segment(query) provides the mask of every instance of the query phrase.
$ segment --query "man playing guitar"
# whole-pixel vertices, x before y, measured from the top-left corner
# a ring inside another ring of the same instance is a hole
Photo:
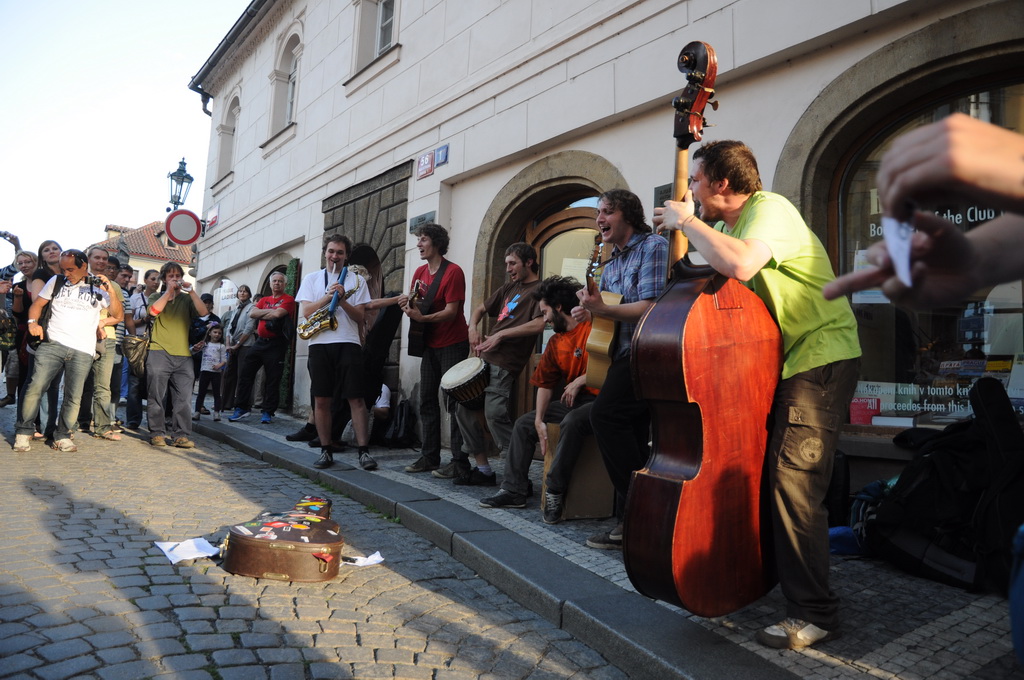
[[[602,193],[598,205],[597,226],[604,243],[613,247],[612,256],[602,272],[600,290],[622,294],[622,303],[609,306],[600,295],[583,288],[577,293],[581,304],[571,311],[577,322],[591,321],[592,316],[608,318],[620,323],[618,337],[607,376],[591,410],[591,424],[606,467],[616,491],[616,508],[617,526],[610,531],[589,537],[587,546],[604,549],[620,549],[622,545],[622,517],[632,472],[643,467],[649,454],[650,417],[646,404],[635,396],[630,369],[630,354],[633,333],[639,320],[660,294],[665,284],[668,254],[668,244],[665,238],[651,233],[651,227],[646,224],[642,203],[636,195],[626,190],[618,189]]]
[[[420,459],[405,468],[406,472],[415,473],[436,470],[440,467],[440,434],[441,418],[438,392],[442,376],[453,366],[467,357],[469,351],[468,328],[464,313],[465,277],[461,267],[443,258],[450,242],[447,231],[439,225],[428,223],[419,227],[417,245],[420,257],[427,262],[415,271],[410,290],[420,289],[427,298],[436,277],[441,276],[429,306],[425,312],[420,307],[420,303],[406,295],[400,296],[398,303],[412,322],[426,325],[423,330],[425,338],[420,367],[420,394],[419,415],[422,426],[422,446]],[[466,459],[461,450],[461,436],[456,421],[451,418],[451,443],[454,465],[457,458]]]

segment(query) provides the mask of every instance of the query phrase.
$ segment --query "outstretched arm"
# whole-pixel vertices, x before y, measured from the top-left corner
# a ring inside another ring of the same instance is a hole
[[[966,234],[956,225],[929,212],[917,212],[914,217],[915,232],[912,239],[911,254],[911,271],[913,286],[909,289],[896,278],[891,259],[883,241],[877,242],[869,248],[867,255],[871,268],[843,275],[824,287],[823,294],[827,299],[878,286],[886,296],[896,304],[917,308],[927,308],[955,304],[979,289],[1024,277],[1024,250],[1018,246],[1024,234],[1024,216],[1007,214],[979,226]]]

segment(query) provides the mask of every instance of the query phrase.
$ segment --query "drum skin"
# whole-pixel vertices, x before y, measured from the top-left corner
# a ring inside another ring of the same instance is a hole
[[[484,392],[489,380],[488,365],[478,357],[471,357],[456,364],[445,373],[441,381],[441,389],[446,395],[460,403],[463,407],[473,410],[482,409],[484,398]]]

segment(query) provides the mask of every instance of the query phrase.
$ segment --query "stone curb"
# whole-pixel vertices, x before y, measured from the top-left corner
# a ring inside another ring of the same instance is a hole
[[[229,427],[199,422],[193,424],[196,432],[274,466],[287,469],[344,494],[391,517],[444,550],[524,606],[601,652],[606,658],[633,677],[661,680],[672,678],[720,678],[755,677],[769,680],[798,677],[753,653],[672,612],[644,596],[623,589],[498,524],[431,493],[366,472],[337,459],[333,467],[324,471],[311,467],[314,457],[296,447],[286,445],[243,427]]]

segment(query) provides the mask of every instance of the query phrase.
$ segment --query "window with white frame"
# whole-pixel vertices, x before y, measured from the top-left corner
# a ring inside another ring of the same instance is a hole
[[[280,54],[275,68],[270,75],[272,86],[271,136],[275,135],[296,121],[298,92],[299,88],[298,76],[302,50],[302,44],[299,34],[292,34],[286,42]]]
[[[234,164],[234,140],[240,108],[239,98],[235,96],[231,101],[225,113],[222,123],[217,127],[218,143],[218,157],[215,183],[231,172]]]
[[[397,21],[395,0],[354,0],[355,10],[354,50],[354,71],[358,72],[397,45]]]
[[[394,0],[380,0],[378,4],[377,29],[377,37],[375,53],[375,57],[380,55],[392,46],[393,42],[394,14]]]

